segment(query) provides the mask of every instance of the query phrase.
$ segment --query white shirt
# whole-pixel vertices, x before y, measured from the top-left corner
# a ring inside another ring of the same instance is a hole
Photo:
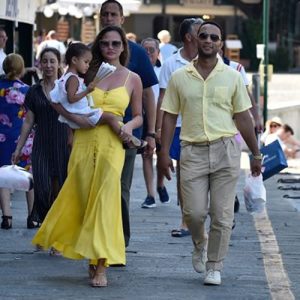
[[[152,86],[152,89],[154,94],[155,100],[156,105],[159,97],[159,83],[156,83],[158,84]],[[163,67],[159,66],[161,67],[154,66],[154,71],[157,77],[158,78],[159,78],[161,69]]]
[[[230,60],[229,62],[229,66],[238,71],[241,75],[243,79],[245,86],[249,86],[249,80],[248,80],[246,72],[244,68],[240,63],[233,61]]]
[[[184,48],[180,48],[177,53],[174,54],[166,60],[161,68],[161,70],[159,78],[159,87],[162,89],[166,89],[168,85],[170,79],[173,72],[180,68],[181,68],[190,63],[188,60],[184,59],[181,55],[181,50]],[[177,119],[176,127],[181,127],[181,116],[179,115]]]
[[[165,44],[160,44],[159,46],[160,50],[161,62],[164,62],[177,51],[177,47],[169,43]]]
[[[3,75],[4,73],[3,66],[3,62],[7,55],[5,53],[3,49],[0,49],[0,75]]]

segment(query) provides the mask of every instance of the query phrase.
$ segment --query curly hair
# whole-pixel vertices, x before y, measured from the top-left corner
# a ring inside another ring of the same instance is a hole
[[[101,64],[104,60],[104,58],[100,50],[100,42],[105,34],[109,32],[115,31],[116,32],[120,35],[124,49],[120,56],[119,60],[121,65],[126,66],[128,62],[129,58],[129,53],[128,44],[124,30],[120,27],[116,26],[107,26],[103,29],[102,29],[95,39],[91,51],[92,51],[92,55],[93,57],[88,70],[85,77],[85,83],[88,84],[93,80]]]

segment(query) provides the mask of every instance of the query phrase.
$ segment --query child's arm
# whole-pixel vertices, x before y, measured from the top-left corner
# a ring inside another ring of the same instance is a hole
[[[76,94],[77,90],[78,90],[79,84],[78,78],[75,77],[77,76],[70,76],[65,85],[67,93],[67,98],[69,103],[74,103],[82,99],[83,98],[92,91],[94,90],[95,86],[94,82],[91,82],[85,90],[81,92]]]
[[[119,117],[111,113],[107,112],[103,112],[100,119],[98,123],[99,125],[106,124],[110,126],[115,133],[115,134],[119,135],[121,131],[121,123],[120,125],[121,118],[117,118]]]

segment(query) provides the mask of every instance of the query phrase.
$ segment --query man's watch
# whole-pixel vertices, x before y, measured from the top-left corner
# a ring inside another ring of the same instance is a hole
[[[156,137],[155,133],[150,133],[149,131],[146,135],[146,137],[150,137],[155,138]]]
[[[255,160],[262,160],[263,159],[263,155],[261,154],[257,155],[252,155],[252,158]]]

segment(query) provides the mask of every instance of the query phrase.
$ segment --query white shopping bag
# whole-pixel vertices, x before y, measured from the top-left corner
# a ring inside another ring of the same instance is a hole
[[[266,197],[266,191],[265,187],[263,183],[263,178],[261,173],[259,176],[255,177],[251,175],[247,176],[246,179],[244,190],[244,199],[246,208],[248,212],[253,213],[261,213],[265,211]]]
[[[0,167],[0,188],[6,188],[27,191],[31,190],[33,187],[33,178],[31,173],[30,173],[25,169],[15,165],[7,165],[9,166],[4,166]]]

